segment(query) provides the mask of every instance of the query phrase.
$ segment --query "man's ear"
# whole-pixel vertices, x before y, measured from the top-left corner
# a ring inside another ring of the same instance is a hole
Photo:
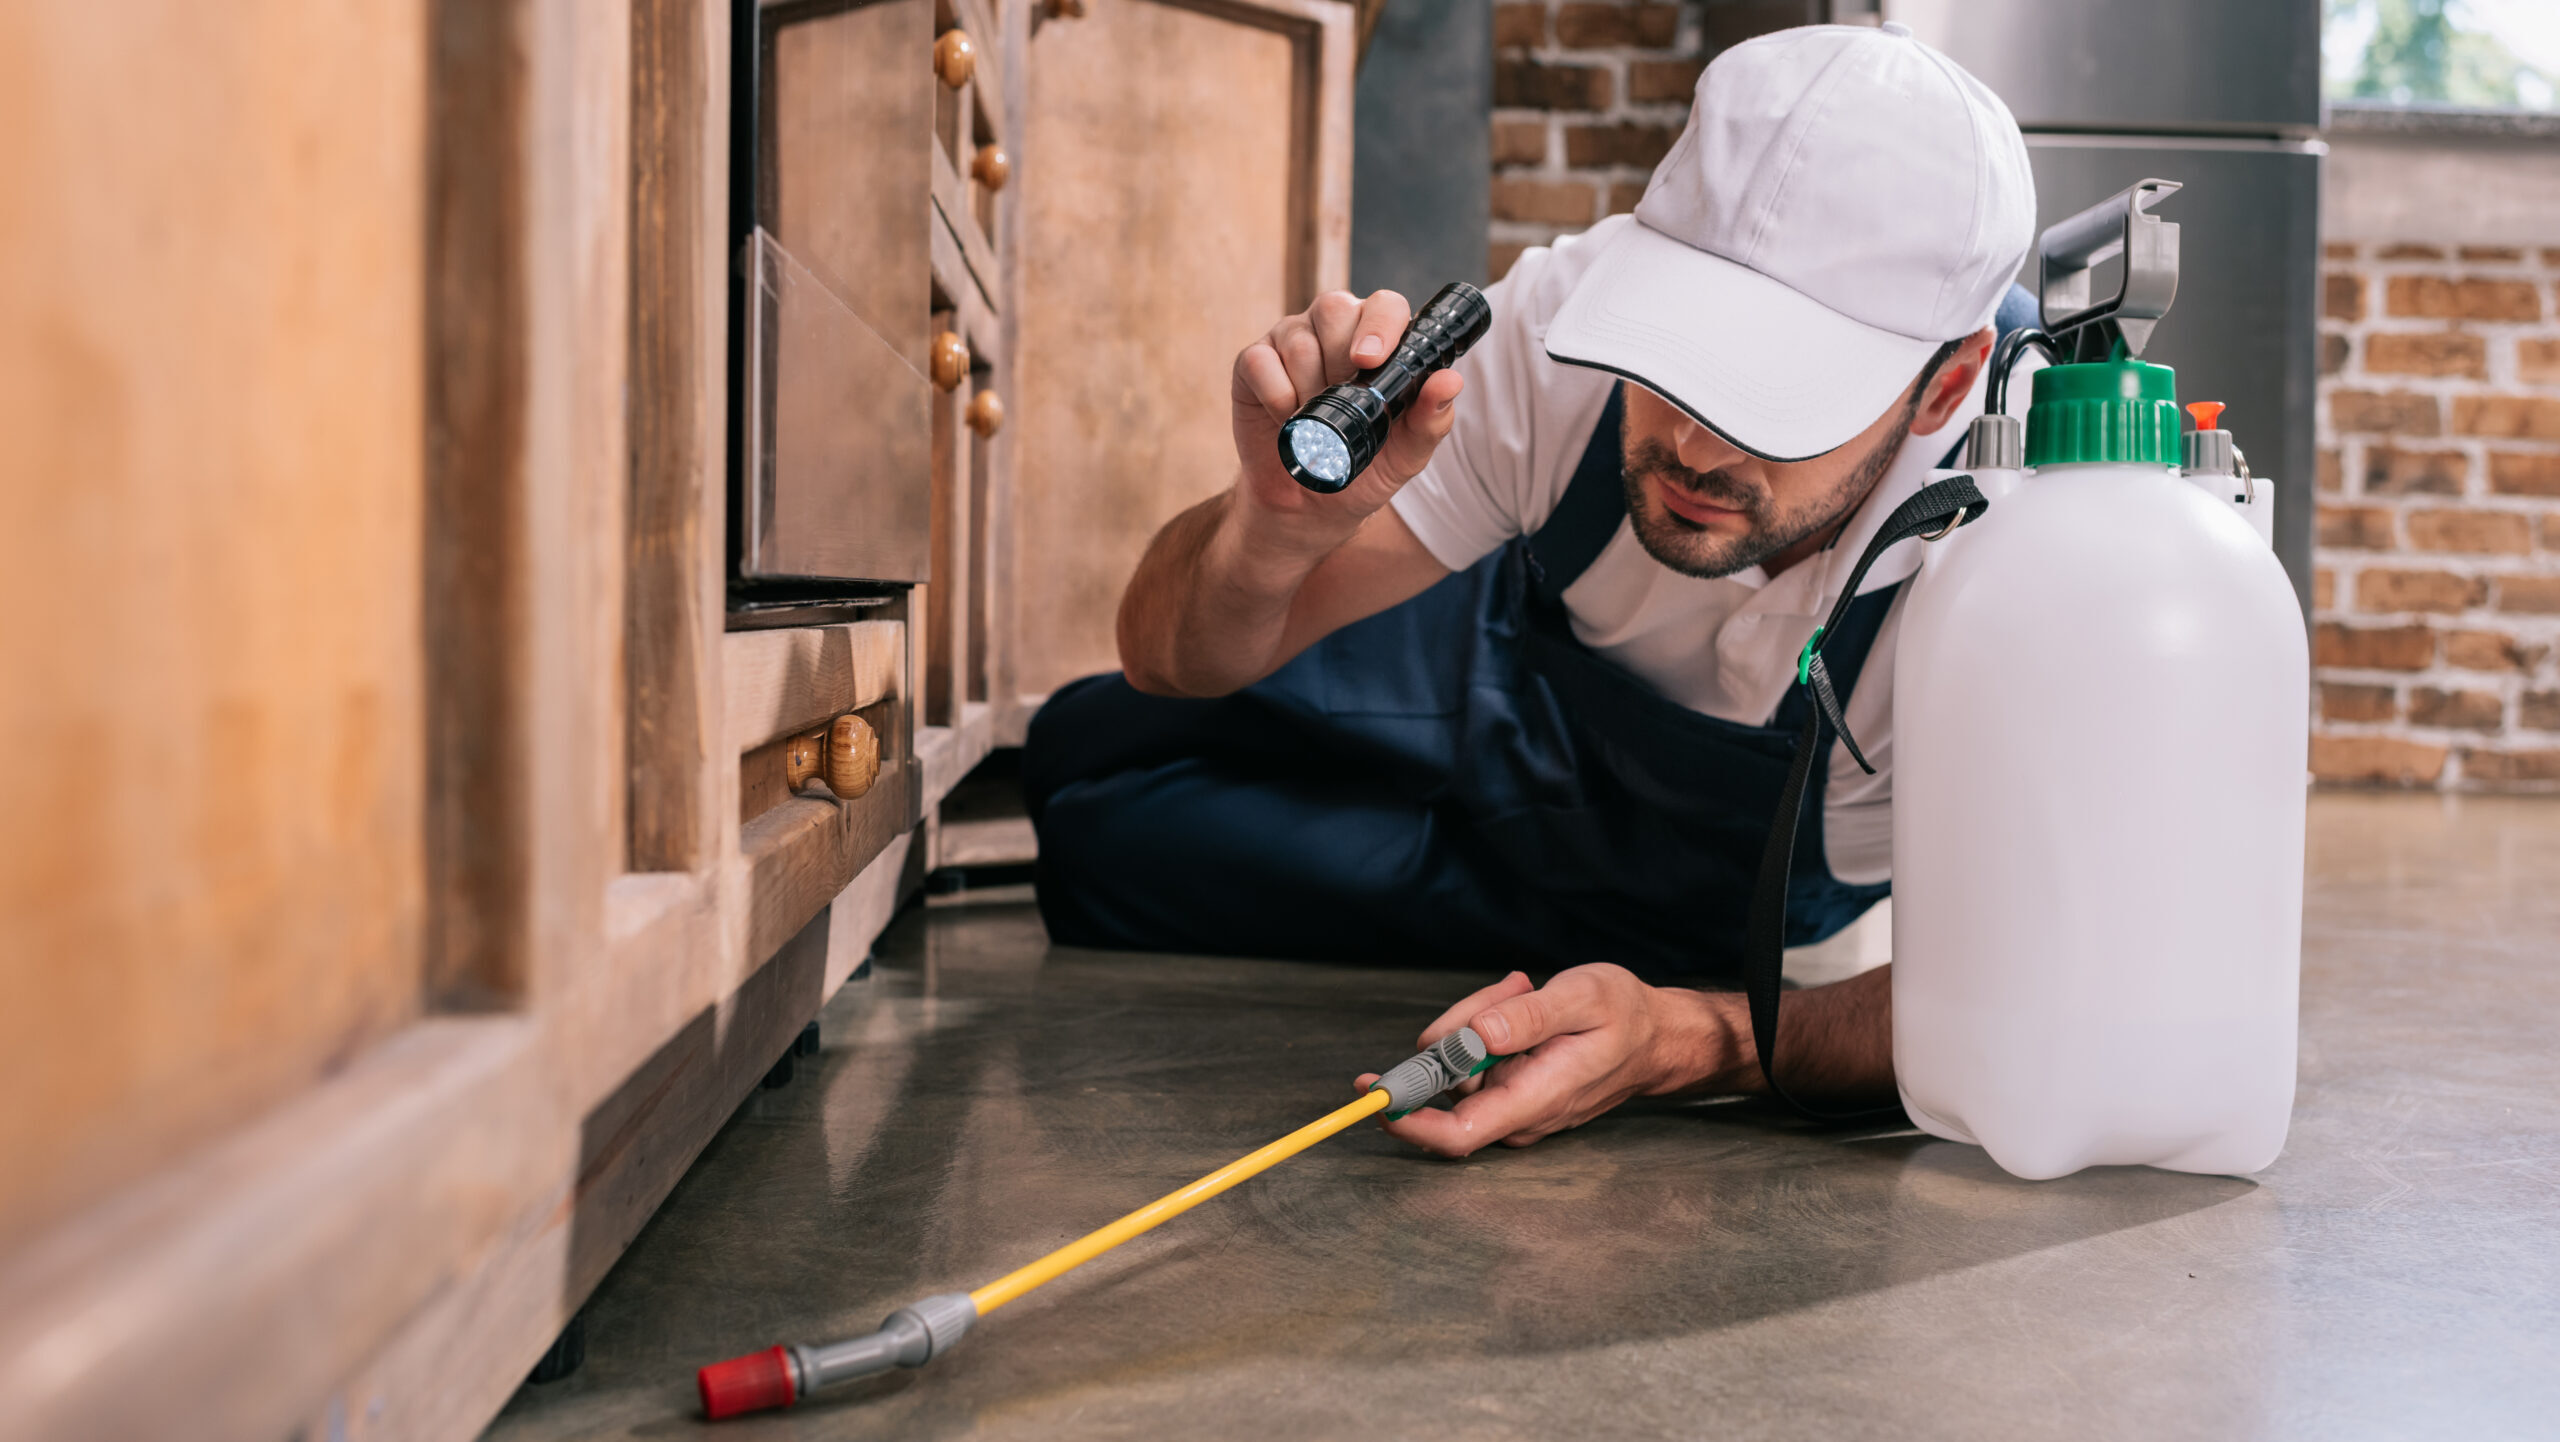
[[[1910,429],[1916,435],[1931,435],[1945,427],[1964,405],[1989,358],[1994,339],[1994,330],[1987,326],[1966,338],[1934,375],[1916,411]]]

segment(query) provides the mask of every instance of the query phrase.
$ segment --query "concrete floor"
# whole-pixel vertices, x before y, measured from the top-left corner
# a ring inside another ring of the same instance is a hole
[[[2301,1088],[2290,1145],[2275,1168],[2248,1180],[2116,1168],[2038,1184],[2007,1179],[1976,1150],[1903,1132],[1810,1130],[1754,1103],[1633,1107],[1527,1150],[1436,1162],[1364,1126],[993,1315],[946,1360],[717,1429],[737,1439],[919,1437],[2124,1437],[2560,1437],[2560,801],[2321,795],[2312,806]],[[1027,906],[911,914],[884,942],[880,974],[829,1005],[823,1066],[752,1100],[713,1144],[590,1304],[585,1368],[568,1380],[522,1391],[489,1434],[504,1439],[694,1435],[693,1367],[771,1343],[865,1332],[908,1298],[977,1285],[1332,1107],[1357,1071],[1409,1053],[1416,1028],[1473,982],[1467,976],[1051,951]]]

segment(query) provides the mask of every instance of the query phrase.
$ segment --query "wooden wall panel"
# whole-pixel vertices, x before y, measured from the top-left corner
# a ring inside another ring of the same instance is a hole
[[[1229,374],[1234,354],[1312,294],[1310,146],[1322,135],[1318,27],[1240,5],[1195,8],[1152,0],[1120,0],[1039,34],[1021,129],[1021,262],[1016,389],[1017,513],[1013,521],[1017,685],[1041,693],[1081,674],[1117,668],[1112,619],[1120,591],[1151,533],[1170,516],[1230,483],[1235,467],[1229,421]]]
[[[420,0],[359,6],[168,1],[0,10],[0,678],[0,1094],[0,1239],[229,1127],[329,1071],[421,1009],[422,827],[421,499],[425,12]]]

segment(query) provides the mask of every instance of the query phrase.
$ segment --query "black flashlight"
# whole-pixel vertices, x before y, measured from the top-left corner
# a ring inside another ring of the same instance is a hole
[[[1443,287],[1413,319],[1388,360],[1344,384],[1331,386],[1312,398],[1279,430],[1279,455],[1289,475],[1308,490],[1327,494],[1341,491],[1374,460],[1394,420],[1408,409],[1429,375],[1454,363],[1488,328],[1492,312],[1483,294],[1471,285],[1455,281]]]

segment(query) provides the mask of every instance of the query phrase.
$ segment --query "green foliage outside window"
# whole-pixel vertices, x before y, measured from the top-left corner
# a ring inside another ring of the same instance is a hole
[[[2547,111],[2554,109],[2560,69],[2546,58],[2560,46],[2560,0],[2324,0],[2324,88],[2331,99],[2471,109]],[[2520,50],[2545,63],[2536,66]]]

